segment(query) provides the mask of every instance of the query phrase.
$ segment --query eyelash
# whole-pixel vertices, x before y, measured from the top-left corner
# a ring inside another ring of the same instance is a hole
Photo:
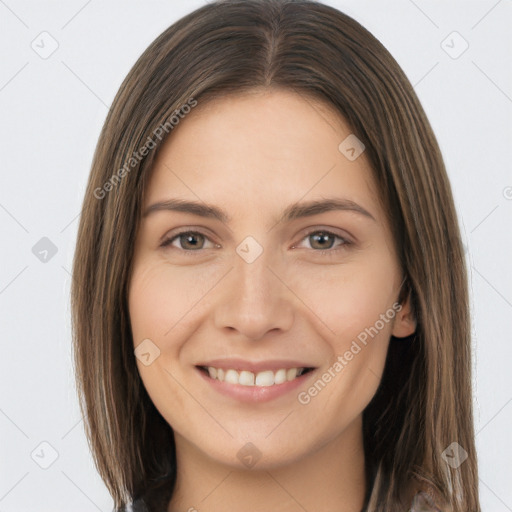
[[[306,233],[301,240],[301,242],[313,234],[318,233],[331,236],[342,241],[337,248],[323,249],[310,249],[313,251],[320,254],[322,256],[336,255],[340,251],[345,250],[348,246],[353,245],[351,241],[330,231],[322,229],[315,229]],[[209,239],[207,235],[198,231],[184,230],[166,239],[161,243],[160,247],[165,248],[170,247],[173,241],[185,234],[201,235],[207,239]],[[190,250],[173,247],[173,248],[188,253],[201,253],[203,250]],[[193,254],[193,256],[197,256],[200,254]]]

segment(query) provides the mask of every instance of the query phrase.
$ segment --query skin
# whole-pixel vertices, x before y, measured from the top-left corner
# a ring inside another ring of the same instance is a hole
[[[144,208],[172,197],[203,202],[222,208],[233,219],[228,223],[183,212],[157,211],[143,217],[137,234],[129,293],[129,310],[135,347],[148,338],[161,352],[147,367],[137,358],[137,368],[155,406],[174,430],[178,465],[177,487],[167,512],[249,510],[352,512],[361,510],[365,491],[362,413],[376,391],[381,378],[390,336],[403,337],[413,333],[416,326],[408,301],[399,312],[394,311],[403,277],[392,237],[365,152],[351,162],[337,147],[352,132],[342,117],[321,102],[290,91],[271,89],[222,98],[199,105],[176,127],[159,152],[147,187]],[[264,403],[243,403],[218,393],[194,368],[201,361],[234,356],[248,360],[297,359],[317,368],[298,389]],[[299,403],[297,393],[308,390],[351,345],[358,335],[390,310],[397,313],[308,404]],[[289,204],[330,197],[350,199],[368,211],[375,219],[347,210],[330,211],[277,224],[277,219]],[[235,251],[247,236],[252,236],[264,251],[250,264]],[[250,441],[262,456],[250,469],[236,455]],[[186,236],[175,238],[169,246],[161,247],[162,240],[174,238],[180,229],[200,232],[190,245]],[[334,233],[322,242],[317,236],[322,229]]]

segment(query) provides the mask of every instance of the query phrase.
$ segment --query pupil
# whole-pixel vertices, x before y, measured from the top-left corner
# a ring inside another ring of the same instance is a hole
[[[322,234],[317,234],[313,235],[314,238],[316,242],[320,241],[322,246],[322,242],[325,242],[330,236],[330,234],[326,233],[320,233]],[[319,247],[321,248],[325,248],[325,244],[324,243],[324,247]]]
[[[189,234],[187,235],[183,235],[186,241],[185,245],[189,244],[192,247],[196,247],[199,245],[197,241],[193,241],[197,239],[197,235],[193,234]]]

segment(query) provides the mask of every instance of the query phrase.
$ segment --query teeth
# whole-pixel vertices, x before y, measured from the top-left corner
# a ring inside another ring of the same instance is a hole
[[[231,384],[238,384],[239,380],[239,375],[237,371],[235,370],[230,369],[226,371],[225,378],[225,382],[227,382]]]
[[[241,371],[239,376],[239,380],[238,383],[242,385],[249,386],[253,386],[255,381],[255,376],[252,372],[246,371]]]
[[[207,367],[208,374],[213,379],[233,384],[238,384],[246,386],[250,386],[267,387],[276,384],[281,384],[287,381],[291,381],[303,374],[306,368],[300,368],[280,369],[275,372],[268,370],[259,372],[255,374],[249,371],[243,370],[239,372],[233,369],[224,370],[220,368]]]
[[[286,374],[286,370],[284,369],[279,369],[275,374],[274,379],[274,383],[276,384],[280,384],[286,381],[287,379]]]
[[[256,380],[255,382],[256,386],[270,386],[274,385],[274,372],[272,371],[262,371],[264,372],[259,372],[256,376]]]
[[[296,368],[290,368],[292,369],[288,369],[286,373],[287,380],[290,381],[297,377],[298,371],[298,369]]]

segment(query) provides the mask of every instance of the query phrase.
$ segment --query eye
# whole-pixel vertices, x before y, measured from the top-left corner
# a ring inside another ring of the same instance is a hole
[[[310,247],[321,254],[330,254],[335,253],[338,251],[346,249],[352,242],[341,236],[327,230],[317,230],[308,232],[302,240],[309,240]],[[335,239],[341,240],[338,246],[334,246]],[[299,245],[295,247],[301,247]]]
[[[200,249],[204,249],[205,241],[209,241],[208,237],[200,232],[194,231],[183,231],[166,239],[161,243],[161,247],[165,247],[172,246],[185,251],[192,252],[199,251]],[[174,243],[176,240],[179,244],[178,248]],[[211,243],[213,247],[218,247],[218,245]]]

